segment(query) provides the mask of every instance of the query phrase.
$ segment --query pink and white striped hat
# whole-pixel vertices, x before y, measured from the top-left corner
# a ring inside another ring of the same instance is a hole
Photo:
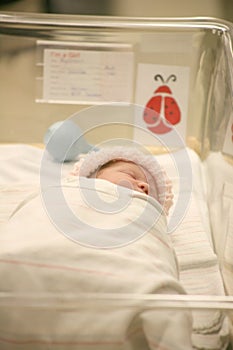
[[[144,170],[149,186],[149,195],[156,199],[162,206],[165,213],[168,215],[169,210],[173,203],[172,184],[165,171],[160,165],[156,159],[156,157],[148,154],[145,154],[137,149],[132,147],[114,146],[116,147],[103,148],[97,151],[92,151],[75,163],[74,168],[71,174],[76,176],[91,177],[95,177],[96,174],[101,167],[112,160],[121,160],[135,163]]]

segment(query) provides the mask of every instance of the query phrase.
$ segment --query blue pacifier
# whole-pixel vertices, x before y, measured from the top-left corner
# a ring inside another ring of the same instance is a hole
[[[81,153],[86,153],[95,148],[87,142],[83,136],[83,132],[78,126],[77,124],[70,120],[66,120],[64,121],[60,121],[53,124],[49,127],[44,137],[44,142],[47,150],[55,160],[59,162],[72,161]]]

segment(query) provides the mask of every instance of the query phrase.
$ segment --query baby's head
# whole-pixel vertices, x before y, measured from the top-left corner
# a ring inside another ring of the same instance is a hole
[[[138,165],[130,161],[114,159],[105,164],[98,170],[96,174],[96,178],[104,179],[109,181],[115,184],[135,190],[142,193],[149,194],[149,185],[147,177],[144,170]]]
[[[104,148],[98,151],[91,152],[80,161],[75,164],[73,175],[77,175],[87,177],[98,178],[107,180],[115,184],[130,188],[133,190],[144,193],[153,197],[162,205],[166,214],[168,214],[169,209],[173,203],[173,198],[171,182],[167,176],[166,172],[161,167],[154,156],[145,154],[137,149],[130,147],[119,147]]]

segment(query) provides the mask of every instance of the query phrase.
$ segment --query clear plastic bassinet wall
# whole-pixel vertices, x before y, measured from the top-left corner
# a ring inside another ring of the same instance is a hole
[[[201,217],[208,227],[204,241],[208,242],[214,253],[205,261],[204,247],[200,246],[203,263],[199,271],[193,263],[185,261],[180,276],[185,280],[194,281],[199,276],[203,279],[195,289],[193,283],[190,295],[130,294],[119,293],[79,294],[78,299],[73,290],[66,289],[62,294],[51,294],[52,287],[43,293],[15,294],[13,290],[0,289],[0,349],[25,349],[33,345],[33,349],[49,349],[56,346],[60,349],[71,347],[81,349],[91,346],[95,349],[154,349],[161,342],[152,340],[151,316],[157,320],[170,317],[171,325],[175,323],[174,309],[182,327],[184,310],[192,310],[194,315],[193,346],[197,349],[226,349],[230,343],[233,302],[233,169],[233,62],[232,49],[233,27],[231,23],[214,19],[189,18],[177,19],[142,19],[106,17],[62,16],[40,14],[0,13],[0,141],[2,145],[23,143],[37,146],[42,144],[47,131],[55,122],[72,118],[82,130],[88,143],[97,146],[109,140],[133,140],[144,145],[158,155],[179,151],[183,147],[187,147],[195,162],[193,171],[202,182],[202,189],[194,186]],[[168,133],[171,126],[175,128],[181,143],[168,145],[154,136]],[[132,310],[143,310],[147,340],[140,341],[141,321]],[[90,337],[99,331],[100,318],[110,333],[100,338]],[[161,119],[154,120],[144,114],[148,107],[163,115]],[[189,349],[182,344],[184,338],[177,336],[177,346],[172,349]],[[218,267],[223,283],[220,294],[216,274]],[[122,313],[124,321],[119,327],[111,327]],[[94,310],[94,329],[86,327]],[[27,331],[32,325],[31,319],[36,319],[36,326],[28,337]],[[191,230],[196,224],[196,215],[192,222],[185,222]],[[206,278],[209,284],[206,290],[200,286]],[[13,336],[22,324],[22,331],[19,337]],[[172,327],[168,329],[168,336],[175,333]],[[216,253],[218,266],[213,265]],[[155,326],[162,333],[161,323]],[[24,322],[19,317],[23,313]],[[80,318],[85,309],[87,313]]]

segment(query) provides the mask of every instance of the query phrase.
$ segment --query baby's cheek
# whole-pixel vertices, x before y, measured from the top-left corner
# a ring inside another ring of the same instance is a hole
[[[119,180],[118,185],[122,186],[123,187],[129,188],[129,189],[133,190],[135,189],[133,183],[131,181],[127,180],[123,179],[125,180]]]

